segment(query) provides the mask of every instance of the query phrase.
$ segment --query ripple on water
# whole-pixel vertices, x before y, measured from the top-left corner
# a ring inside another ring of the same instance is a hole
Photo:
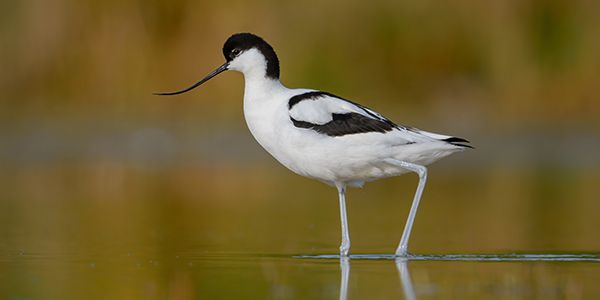
[[[350,259],[365,260],[387,260],[402,259],[410,261],[474,261],[489,262],[532,261],[570,262],[600,262],[600,254],[522,254],[515,253],[511,254],[442,254],[438,255],[418,254],[410,254],[406,257],[397,257],[391,254],[354,254],[350,255]],[[331,254],[333,255],[302,255],[294,256],[294,258],[307,259],[339,259],[340,255]]]

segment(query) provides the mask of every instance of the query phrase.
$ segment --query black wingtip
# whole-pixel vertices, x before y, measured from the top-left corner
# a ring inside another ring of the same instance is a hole
[[[474,146],[462,144],[452,143],[452,145],[458,146],[466,148],[475,149],[475,147]]]
[[[467,140],[459,137],[451,137],[443,140],[450,143],[471,143]]]
[[[457,137],[452,137],[442,140],[453,145],[462,147],[474,149],[474,147],[473,146],[464,144],[465,143],[470,143],[469,141],[463,138]]]

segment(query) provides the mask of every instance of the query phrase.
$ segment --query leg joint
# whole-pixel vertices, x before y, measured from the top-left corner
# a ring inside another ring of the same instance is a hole
[[[394,159],[386,159],[385,161],[389,163],[400,167],[411,171],[417,173],[420,179],[426,179],[427,175],[427,168],[424,166],[407,162]]]
[[[418,174],[421,180],[425,180],[427,177],[427,168],[423,166],[417,165],[418,166],[417,170],[417,174]]]

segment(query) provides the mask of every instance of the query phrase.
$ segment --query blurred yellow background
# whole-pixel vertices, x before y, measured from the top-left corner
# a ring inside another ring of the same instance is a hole
[[[249,134],[242,116],[243,79],[239,73],[227,72],[192,92],[178,97],[157,97],[150,94],[187,87],[224,62],[220,47],[233,32],[253,32],[274,46],[280,58],[284,85],[322,89],[367,105],[398,123],[467,138],[477,147],[434,164],[414,228],[411,249],[418,253],[598,252],[600,156],[600,2],[594,1],[390,1],[163,1],[105,1],[25,0],[0,3],[0,219],[1,253],[75,256],[88,263],[96,255],[138,253],[169,260],[182,253],[336,253],[339,237],[336,190],[288,172],[265,153]],[[354,253],[391,253],[399,238],[417,181],[413,175],[367,184],[364,190],[351,190],[347,198]],[[55,282],[73,275],[65,270],[38,290],[65,291]],[[30,287],[15,269],[3,275],[18,286]],[[168,293],[172,283],[158,283],[156,289]]]

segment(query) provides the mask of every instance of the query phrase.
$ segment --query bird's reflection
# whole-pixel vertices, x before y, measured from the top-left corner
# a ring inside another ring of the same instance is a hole
[[[339,299],[342,300],[346,300],[347,298],[348,287],[348,283],[350,272],[350,259],[351,258],[342,256],[340,259],[341,280],[340,287],[340,294]]]
[[[417,300],[416,296],[408,267],[408,259],[404,258],[396,258],[395,261],[396,267],[399,275],[403,290],[404,295],[404,299],[411,300]]]
[[[396,258],[394,261],[399,276],[403,291],[404,299],[409,300],[417,300],[413,285],[408,266],[408,258]],[[350,257],[340,257],[340,268],[341,274],[339,300],[346,300],[348,297],[348,285],[350,273]]]

